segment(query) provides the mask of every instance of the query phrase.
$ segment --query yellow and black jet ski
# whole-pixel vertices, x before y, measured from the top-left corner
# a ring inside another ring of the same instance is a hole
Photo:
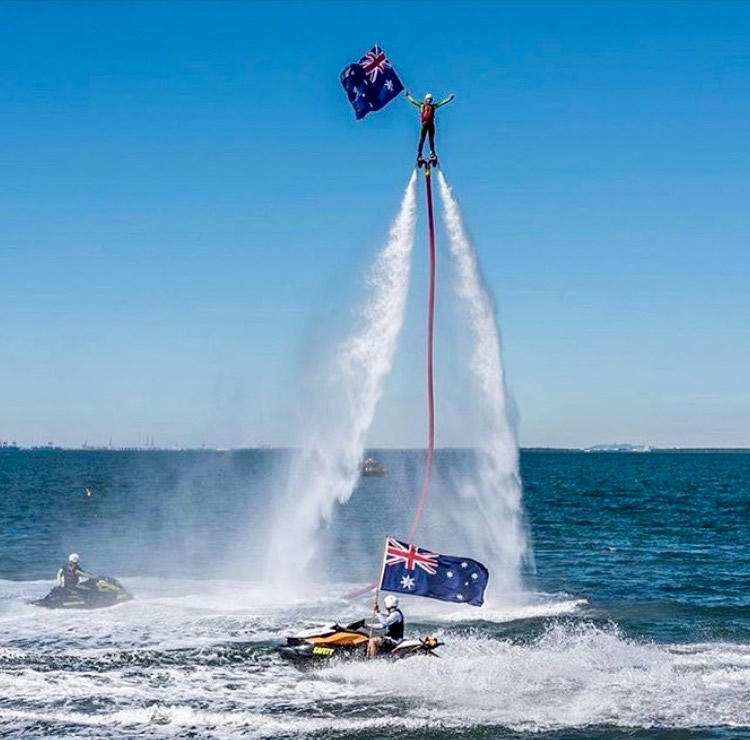
[[[97,576],[80,583],[72,588],[64,588],[56,585],[45,597],[29,602],[35,605],[55,609],[92,609],[109,607],[133,599],[132,595],[114,578],[106,576]]]
[[[301,668],[319,666],[332,659],[349,660],[365,660],[369,633],[364,629],[366,620],[362,619],[345,626],[341,626],[335,623],[321,627],[301,631],[287,638],[286,643],[277,647],[277,651],[282,658],[294,663]],[[429,655],[440,657],[433,651],[443,644],[433,636],[412,640],[403,640],[396,644],[389,652],[378,652],[378,659],[395,660],[418,655]]]

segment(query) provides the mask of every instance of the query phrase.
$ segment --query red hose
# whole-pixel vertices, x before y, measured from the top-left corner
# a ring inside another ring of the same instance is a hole
[[[429,245],[428,243],[429,259],[429,277],[427,340],[427,390],[428,412],[428,435],[427,456],[421,493],[418,501],[416,513],[409,533],[408,542],[413,545],[415,535],[421,521],[423,510],[429,487],[434,448],[434,397],[433,374],[433,342],[434,320],[435,290],[435,240],[431,177],[431,171],[429,166],[425,166],[425,177],[427,204]]]
[[[433,373],[433,345],[436,261],[435,256],[435,241],[431,177],[431,171],[429,166],[425,166],[425,179],[426,187],[429,241],[428,245],[429,263],[428,321],[427,326],[427,390],[428,412],[428,435],[427,456],[421,493],[418,501],[417,508],[408,539],[409,544],[414,544],[415,535],[421,521],[424,506],[429,488],[434,448],[434,396]],[[346,594],[347,598],[357,597],[378,587],[380,583],[376,583],[354,590]]]
[[[427,190],[427,224],[429,237],[428,252],[430,256],[430,262],[428,279],[429,283],[429,291],[427,299],[427,455],[422,482],[422,491],[417,502],[417,510],[409,532],[408,544],[414,544],[414,538],[422,518],[422,514],[430,485],[430,474],[432,470],[432,454],[435,450],[435,395],[432,377],[432,336],[435,325],[435,220],[432,213],[432,179],[429,166],[424,167],[424,179]],[[376,588],[381,584],[375,583],[347,593],[346,598],[352,598],[364,594]]]

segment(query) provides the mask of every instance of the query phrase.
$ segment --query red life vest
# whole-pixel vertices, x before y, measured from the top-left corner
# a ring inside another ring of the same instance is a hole
[[[67,588],[71,588],[77,585],[80,579],[78,574],[79,566],[77,563],[71,562],[67,562],[63,569],[64,586]]]
[[[435,110],[435,106],[431,103],[426,103],[426,102],[421,105],[421,120],[422,124],[430,123],[434,120]]]

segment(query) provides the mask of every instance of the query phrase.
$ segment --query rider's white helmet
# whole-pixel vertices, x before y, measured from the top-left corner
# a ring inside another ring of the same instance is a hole
[[[79,555],[76,553],[71,553],[68,558],[69,562],[74,563],[78,563],[80,558],[79,559]]]
[[[397,608],[399,604],[399,600],[397,596],[390,594],[384,597],[384,602],[385,606],[388,610]]]
[[[430,93],[427,93],[425,96],[425,101],[427,102],[432,101],[433,97],[434,96]]]

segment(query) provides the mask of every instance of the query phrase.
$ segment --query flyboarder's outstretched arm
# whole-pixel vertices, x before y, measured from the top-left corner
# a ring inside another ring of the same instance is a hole
[[[405,89],[404,93],[408,101],[414,105],[418,107],[421,107],[421,102],[413,98]]]
[[[435,103],[435,108],[438,108],[453,101],[455,97],[455,95],[451,93],[449,96],[442,101]]]

